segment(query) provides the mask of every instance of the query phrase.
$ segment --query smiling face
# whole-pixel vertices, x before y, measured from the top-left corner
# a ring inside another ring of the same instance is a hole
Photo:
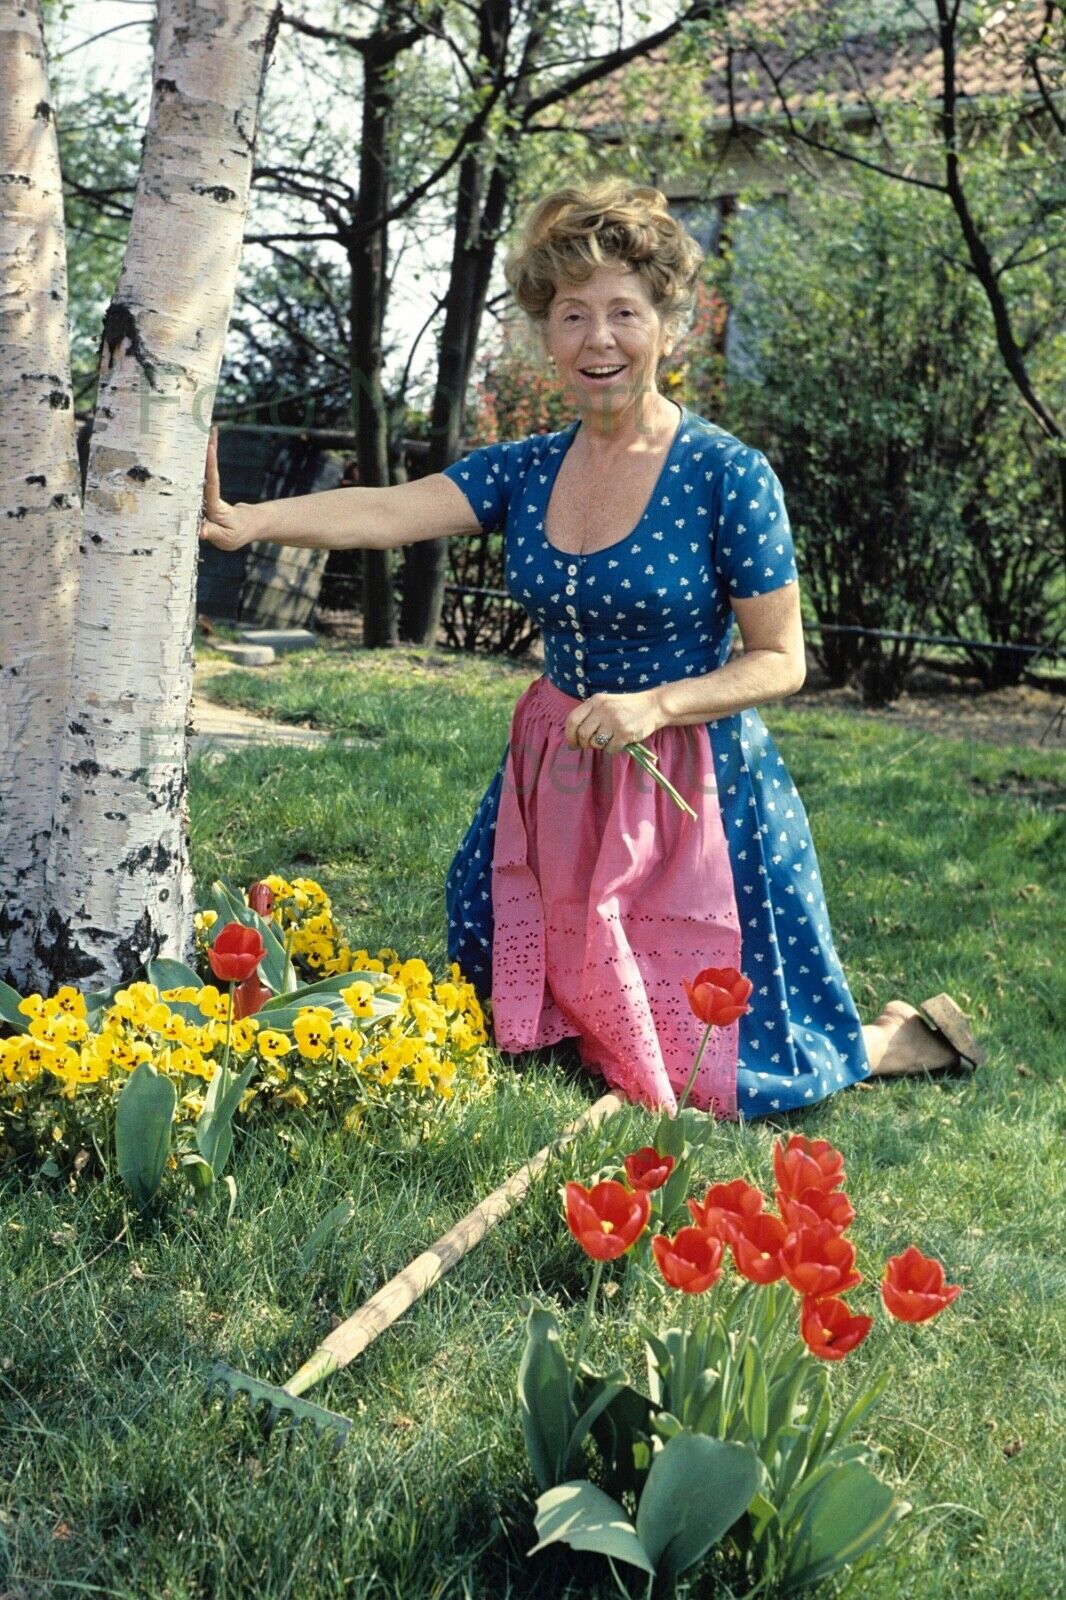
[[[598,266],[584,283],[559,283],[544,328],[545,344],[565,393],[585,416],[593,414],[615,424],[626,412],[654,414],[659,398],[655,380],[658,362],[671,348],[659,316],[637,269],[620,264]]]

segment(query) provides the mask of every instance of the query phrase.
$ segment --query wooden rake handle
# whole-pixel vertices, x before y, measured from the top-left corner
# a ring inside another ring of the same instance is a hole
[[[586,1128],[597,1125],[620,1109],[624,1100],[608,1092],[507,1180],[386,1284],[328,1336],[284,1388],[296,1396],[322,1378],[352,1362],[496,1225],[524,1195],[552,1155]]]

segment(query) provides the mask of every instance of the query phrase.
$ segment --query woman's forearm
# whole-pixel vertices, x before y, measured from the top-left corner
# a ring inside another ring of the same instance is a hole
[[[794,657],[789,652],[758,648],[731,657],[722,667],[702,676],[679,680],[660,685],[650,692],[664,726],[686,726],[718,719],[794,693],[802,686],[805,674],[798,673]]]
[[[349,486],[307,495],[282,498],[253,505],[241,503],[242,513],[247,511],[251,541],[263,540],[296,548],[357,549],[386,549],[386,520],[382,496],[389,492],[368,486]]]

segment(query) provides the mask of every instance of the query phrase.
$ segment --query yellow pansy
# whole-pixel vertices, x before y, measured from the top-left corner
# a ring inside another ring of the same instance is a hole
[[[357,1030],[340,1024],[333,1032],[333,1043],[340,1058],[350,1064],[356,1064],[363,1052],[365,1042],[361,1033]]]
[[[341,997],[354,1017],[370,1017],[374,1015],[373,999],[375,992],[374,986],[366,980],[358,980],[341,991]]]
[[[270,1029],[262,1029],[257,1036],[257,1050],[261,1057],[267,1061],[272,1062],[289,1053],[293,1047],[292,1040],[285,1034],[279,1031]]]
[[[299,1014],[293,1026],[293,1033],[300,1055],[306,1059],[315,1060],[320,1058],[329,1050],[332,1037],[332,1030],[329,1021],[309,1010]]]
[[[306,1093],[297,1085],[293,1085],[276,1096],[275,1101],[299,1110],[307,1106],[309,1102]]]
[[[87,1005],[84,995],[71,985],[64,985],[59,988],[53,998],[59,1009],[70,1016],[82,1020],[87,1017]]]
[[[254,1018],[243,1018],[233,1024],[231,1032],[231,1048],[241,1054],[247,1053],[255,1043],[259,1025]]]
[[[17,1008],[20,1013],[27,1016],[34,1017],[42,1013],[45,1003],[43,996],[32,992],[20,1001]]]
[[[198,993],[196,999],[197,1006],[203,1016],[211,1019],[225,1021],[229,1012],[229,994],[222,994],[215,985],[205,985]]]

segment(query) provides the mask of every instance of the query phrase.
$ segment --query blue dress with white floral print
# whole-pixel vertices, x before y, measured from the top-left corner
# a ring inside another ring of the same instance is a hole
[[[631,534],[587,555],[571,555],[547,543],[545,509],[562,459],[579,426],[478,448],[445,471],[463,491],[486,531],[505,530],[506,588],[543,631],[546,675],[565,693],[581,698],[597,692],[626,692],[715,670],[728,658],[734,619],[729,600],[760,596],[797,579],[793,543],[781,486],[764,454],[686,408],[643,516]],[[740,1021],[736,1095],[741,1116],[750,1119],[809,1105],[869,1074],[861,1025],[832,937],[816,853],[803,804],[761,716],[754,709],[707,722],[741,927],[742,969],[755,985],[749,1013]],[[507,748],[446,875],[449,959],[457,962],[483,999],[491,995],[493,839]]]

